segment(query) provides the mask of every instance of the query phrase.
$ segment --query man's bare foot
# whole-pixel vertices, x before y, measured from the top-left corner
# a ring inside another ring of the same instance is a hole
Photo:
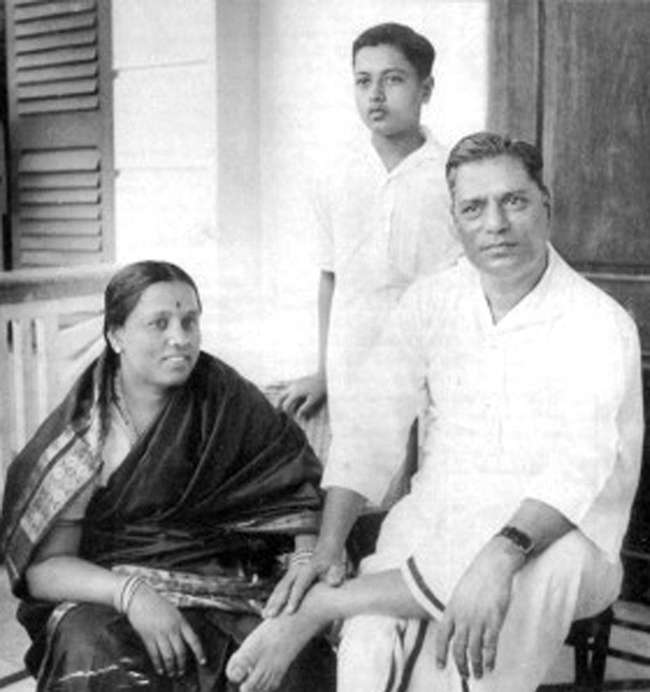
[[[240,647],[229,659],[225,672],[231,682],[240,683],[240,692],[270,692],[278,688],[288,668],[303,648],[327,623],[327,619],[317,615],[318,609],[310,608],[310,601],[313,605],[313,589],[307,599],[296,613],[291,615],[282,615],[263,621],[244,641]]]

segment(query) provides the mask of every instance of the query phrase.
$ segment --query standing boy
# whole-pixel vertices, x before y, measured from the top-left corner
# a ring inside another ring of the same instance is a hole
[[[356,105],[362,120],[371,132],[370,145],[352,153],[325,181],[316,202],[320,246],[319,327],[319,371],[290,383],[280,400],[285,409],[305,417],[316,411],[327,395],[333,439],[337,436],[340,423],[348,414],[350,383],[364,361],[395,304],[414,279],[449,264],[461,252],[452,228],[444,176],[445,150],[420,123],[422,106],[429,101],[433,87],[432,67],[436,53],[430,42],[407,26],[387,22],[364,31],[353,43],[352,52]]]

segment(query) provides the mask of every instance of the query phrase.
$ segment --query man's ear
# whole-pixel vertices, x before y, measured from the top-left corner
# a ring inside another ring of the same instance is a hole
[[[431,97],[434,87],[434,77],[430,76],[423,80],[421,87],[422,89],[422,103],[428,103]]]
[[[460,240],[460,233],[459,233],[457,217],[455,213],[454,205],[454,201],[452,197],[452,200],[450,204],[449,211],[452,221],[452,232],[456,239]]]

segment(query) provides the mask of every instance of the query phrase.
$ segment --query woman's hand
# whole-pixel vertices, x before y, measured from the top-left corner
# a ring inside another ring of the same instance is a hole
[[[146,583],[142,583],[137,588],[129,604],[126,614],[131,624],[143,641],[156,672],[160,675],[166,674],[171,677],[182,677],[186,671],[188,646],[200,665],[204,665],[206,660],[202,645],[194,631],[178,609]]]
[[[345,557],[341,554],[335,556],[317,547],[313,554],[304,561],[291,561],[286,573],[277,585],[268,600],[263,612],[263,617],[275,617],[284,611],[289,614],[296,611],[305,594],[313,583],[318,580],[324,581],[331,586],[338,586],[343,583],[346,575]]]
[[[325,374],[318,372],[295,380],[288,384],[279,398],[278,405],[286,412],[297,417],[301,417],[308,418],[316,413],[325,400],[326,394],[326,385]]]

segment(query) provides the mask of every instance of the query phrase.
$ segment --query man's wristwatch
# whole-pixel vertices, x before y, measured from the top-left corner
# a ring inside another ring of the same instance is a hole
[[[513,526],[506,525],[495,535],[501,536],[509,540],[527,557],[531,554],[535,546],[533,540],[529,535]]]

